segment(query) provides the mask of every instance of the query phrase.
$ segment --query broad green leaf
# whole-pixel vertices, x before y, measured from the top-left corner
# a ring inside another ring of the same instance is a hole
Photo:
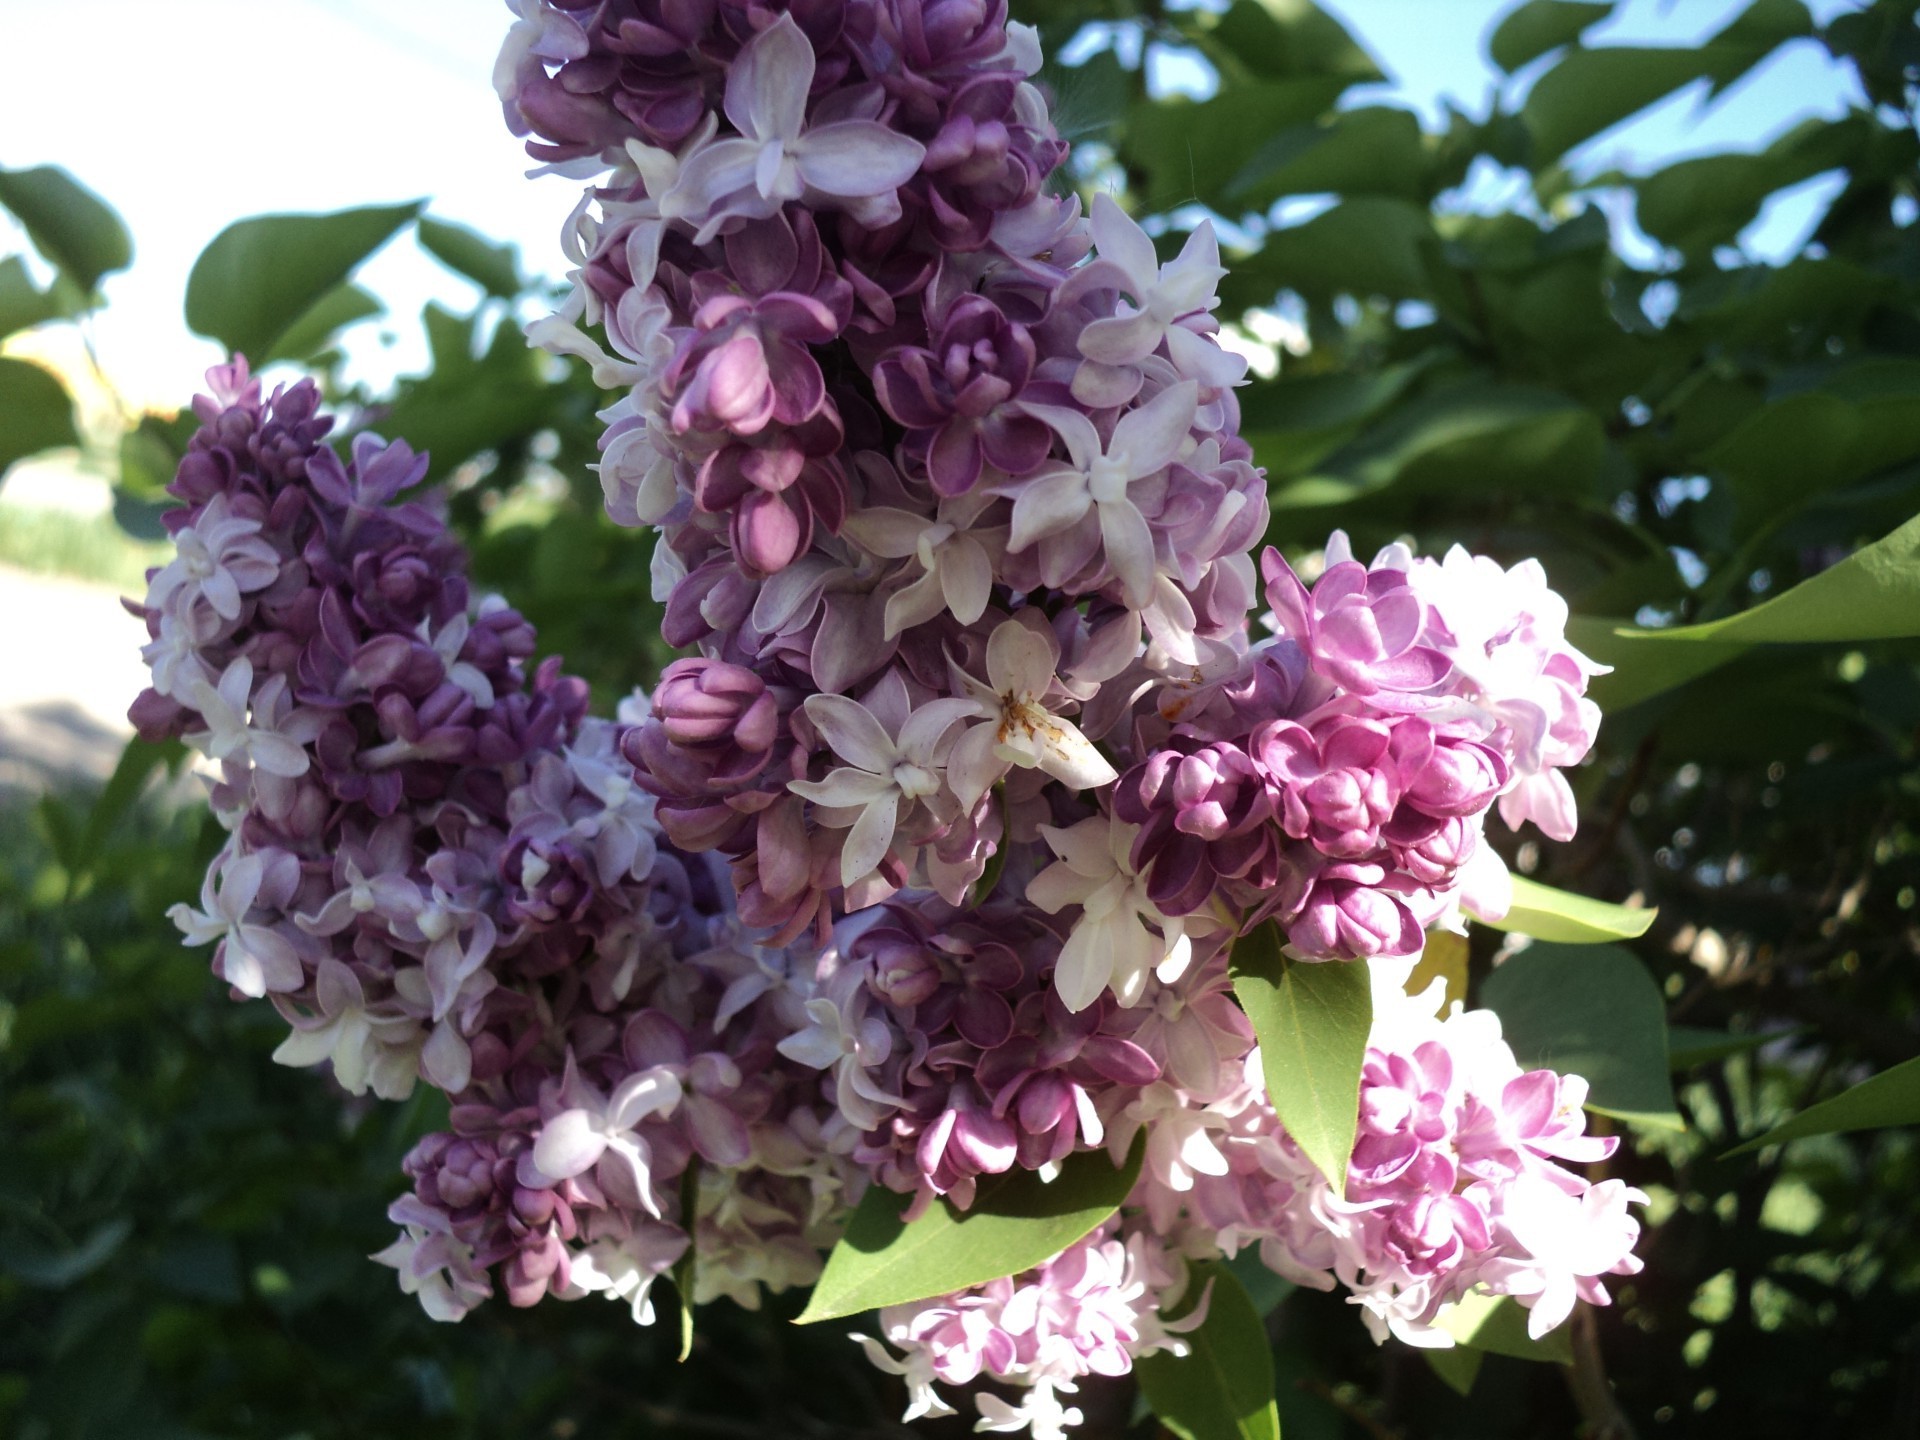
[[[1651,697],[1711,670],[1751,646],[1766,643],[1832,643],[1920,636],[1920,517],[1770,600],[1725,618],[1696,625],[1649,630],[1597,620],[1578,621],[1568,629],[1573,642],[1595,660],[1614,666],[1615,675],[1597,677],[1590,691],[1603,707],[1617,709]]]
[[[309,360],[330,346],[337,333],[358,321],[383,314],[384,307],[379,300],[363,288],[349,282],[340,284],[327,292],[281,334],[261,364],[279,360],[302,362]]]
[[[1546,1068],[1583,1077],[1589,1084],[1588,1109],[1636,1123],[1677,1130],[1684,1127],[1674,1105],[1670,1078],[1664,1005],[1658,986],[1636,956],[1616,946],[1570,946],[1537,942],[1506,960],[1485,980],[1479,1002],[1499,1016],[1504,1035],[1522,1067]]]
[[[15,215],[40,253],[70,279],[81,295],[90,297],[102,275],[127,268],[132,258],[132,242],[123,222],[106,202],[55,165],[12,171],[0,170],[0,205]]]
[[[1763,1134],[1726,1152],[1728,1157],[1808,1136],[1849,1132],[1893,1126],[1920,1124],[1920,1057],[1884,1071],[1826,1101],[1816,1104]]]
[[[1462,1346],[1486,1353],[1499,1354],[1525,1360],[1565,1364],[1572,1362],[1571,1337],[1564,1323],[1535,1341],[1528,1333],[1528,1311],[1510,1297],[1475,1293],[1442,1310],[1433,1323]]]
[[[1046,1261],[1100,1225],[1115,1212],[1137,1181],[1145,1146],[1141,1136],[1124,1166],[1115,1167],[1104,1150],[1070,1155],[1052,1184],[1044,1183],[1034,1171],[1018,1170],[980,1180],[971,1209],[960,1213],[944,1200],[935,1203],[909,1225],[900,1218],[908,1199],[877,1185],[870,1187],[831,1254],[798,1323],[812,1323],[953,1292],[1027,1270]]]
[[[1585,30],[1610,15],[1613,7],[1609,0],[1528,0],[1501,19],[1488,40],[1488,54],[1495,64],[1510,74],[1551,50],[1576,41]]]
[[[1270,232],[1252,269],[1310,297],[1347,293],[1362,296],[1378,294],[1394,298],[1422,297],[1429,285],[1421,247],[1434,236],[1426,209],[1404,200],[1380,196],[1355,196],[1304,223]]]
[[[0,1268],[30,1285],[51,1289],[64,1289],[99,1269],[111,1259],[132,1232],[132,1221],[123,1215],[102,1222],[87,1239],[70,1248],[53,1249],[41,1241],[15,1239],[0,1243]]]
[[[1340,22],[1310,0],[1236,0],[1216,19],[1202,11],[1193,18],[1208,52],[1267,82],[1312,78],[1337,78],[1349,84],[1374,82],[1385,78],[1371,57]]]
[[[0,339],[64,314],[63,306],[52,290],[41,291],[34,285],[20,256],[10,256],[0,261]]]
[[[1715,36],[1699,46],[1668,48],[1624,47],[1572,50],[1538,80],[1522,105],[1522,117],[1533,139],[1532,166],[1542,168],[1576,145],[1608,129],[1689,83],[1705,78],[1716,93],[1739,78],[1787,38],[1811,32],[1811,18],[1797,0],[1755,0],[1751,6]]]
[[[1513,875],[1512,905],[1504,919],[1484,923],[1493,928],[1529,935],[1537,939],[1565,944],[1591,944],[1639,937],[1649,929],[1658,909],[1634,908],[1599,901],[1548,886],[1519,875]]]
[[[1350,445],[1326,459],[1316,474],[1277,489],[1271,500],[1276,509],[1344,503],[1386,489],[1458,495],[1461,491],[1564,495],[1591,492],[1605,456],[1605,437],[1594,414],[1561,394],[1530,386],[1474,381],[1439,389],[1400,406]]]
[[[1820,119],[1805,121],[1761,151],[1716,154],[1680,161],[1636,182],[1636,218],[1647,234],[1696,258],[1706,257],[1715,246],[1729,243],[1756,218],[1764,202],[1774,192],[1846,163],[1871,132],[1864,121],[1835,123]]]
[[[1447,1348],[1422,1348],[1420,1352],[1436,1375],[1451,1389],[1464,1398],[1470,1395],[1482,1366],[1485,1352],[1460,1344]]]
[[[386,414],[374,422],[382,434],[404,436],[415,449],[431,455],[430,481],[439,479],[470,457],[525,439],[555,423],[554,406],[565,401],[565,389],[548,384],[541,376],[539,360],[515,325],[501,324],[486,355],[475,361],[467,350],[472,334],[471,317],[454,317],[429,305],[426,320],[435,351],[436,367],[419,380],[408,382]]]
[[[10,357],[0,357],[0,477],[17,461],[51,448],[78,444],[71,397],[58,377],[34,363]]]
[[[489,295],[505,299],[514,298],[521,290],[516,248],[510,244],[490,241],[471,229],[423,215],[418,223],[417,234],[423,248],[448,267],[476,283]]]
[[[1464,1004],[1467,998],[1469,949],[1467,938],[1456,932],[1438,929],[1428,933],[1422,953],[1405,985],[1408,995],[1419,995],[1437,978],[1445,984],[1445,999],[1442,1009],[1456,1000]]]
[[[259,363],[303,316],[352,274],[353,270],[418,214],[424,202],[316,214],[279,214],[243,219],[226,227],[197,258],[189,277],[185,306],[187,323],[194,330]]]
[[[1186,1338],[1192,1353],[1180,1357],[1164,1352],[1143,1357],[1134,1365],[1144,1399],[1156,1417],[1181,1440],[1280,1440],[1271,1349],[1260,1313],[1231,1271],[1219,1263],[1203,1262],[1190,1265],[1189,1297],[1196,1303],[1203,1292],[1208,1295],[1206,1318]]]
[[[1276,1274],[1262,1262],[1258,1245],[1249,1244],[1224,1263],[1238,1281],[1258,1314],[1264,1318],[1299,1287]]]
[[[1328,108],[1350,81],[1341,78],[1313,77],[1231,88],[1201,103],[1182,99],[1136,102],[1126,117],[1121,145],[1122,157],[1133,171],[1146,177],[1138,205],[1144,211],[1166,211],[1193,200],[1232,214],[1225,191],[1266,138],[1284,128],[1312,120]]]
[[[1282,1126],[1342,1195],[1357,1128],[1360,1077],[1373,1016],[1370,983],[1365,962],[1304,962],[1283,955],[1278,927],[1268,921],[1234,943],[1231,961],[1234,994],[1253,1025],[1259,1042],[1266,1088]]]
[[[1668,1026],[1669,1065],[1677,1073],[1754,1049],[1773,1041],[1789,1038],[1802,1032],[1798,1030],[1740,1033],[1688,1026]]]
[[[1266,141],[1248,160],[1229,187],[1229,197],[1250,207],[1263,208],[1281,196],[1328,193],[1392,196],[1411,201],[1419,199],[1426,163],[1418,120],[1409,112],[1384,106],[1337,112],[1310,125],[1287,128]]]

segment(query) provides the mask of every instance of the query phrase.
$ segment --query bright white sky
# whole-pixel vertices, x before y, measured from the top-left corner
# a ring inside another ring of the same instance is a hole
[[[135,265],[105,283],[108,306],[95,329],[102,366],[133,405],[171,409],[193,393],[217,349],[186,332],[180,304],[193,258],[232,219],[273,211],[318,211],[431,196],[435,213],[518,245],[527,269],[555,274],[562,268],[556,236],[578,190],[564,179],[523,180],[527,160],[503,127],[490,84],[492,57],[511,17],[497,0],[333,0],[0,0],[0,165],[55,163],[66,167],[120,210],[135,237]],[[1847,94],[1845,77],[1811,41],[1791,45],[1702,115],[1690,91],[1596,141],[1582,157],[1586,165],[1642,165],[1680,155],[1757,145],[1808,113],[1837,114]],[[1432,117],[1442,96],[1482,114],[1499,80],[1483,53],[1491,22],[1511,0],[1324,0],[1372,50],[1396,82],[1366,94],[1367,101],[1396,99]],[[429,297],[467,307],[477,294],[402,241],[373,259],[359,278],[393,308],[392,322],[361,326],[348,350],[360,372],[379,379],[412,365],[424,353],[415,316]],[[1629,0],[1590,40],[1684,45],[1705,38],[1746,0]],[[1749,243],[1768,254],[1792,247],[1833,191],[1819,179],[1763,217]],[[1849,7],[1846,0],[1814,0],[1821,16]],[[0,253],[18,247],[0,227]]]

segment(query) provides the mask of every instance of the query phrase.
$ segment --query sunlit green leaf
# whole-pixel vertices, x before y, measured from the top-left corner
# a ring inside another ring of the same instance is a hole
[[[1271,1350],[1260,1314],[1229,1268],[1214,1262],[1190,1265],[1189,1301],[1196,1303],[1203,1292],[1208,1295],[1206,1318],[1185,1337],[1192,1352],[1182,1357],[1163,1352],[1141,1358],[1134,1367],[1142,1392],[1155,1417],[1181,1440],[1281,1440]]]
[[[61,315],[64,309],[52,290],[42,291],[33,284],[22,259],[16,255],[0,259],[0,339]]]
[[[499,298],[512,299],[521,289],[516,248],[510,244],[491,241],[469,228],[424,215],[418,222],[417,234],[423,248],[449,268],[471,280],[488,294]]]
[[[71,398],[59,378],[40,366],[22,359],[0,356],[0,477],[17,461],[51,448],[78,444]]]
[[[1537,939],[1568,944],[1590,944],[1638,937],[1647,931],[1658,911],[1617,905],[1549,887],[1519,874],[1512,876],[1512,904],[1502,920],[1481,922],[1495,928],[1532,936]]]
[[[262,363],[278,360],[307,361],[328,347],[338,332],[359,321],[384,314],[384,306],[368,291],[353,283],[343,283],[328,291],[282,333]]]
[[[1084,1236],[1112,1215],[1134,1186],[1144,1153],[1144,1136],[1137,1141],[1126,1165],[1117,1168],[1103,1150],[1069,1156],[1051,1184],[1024,1168],[980,1179],[972,1207],[962,1212],[939,1200],[910,1224],[900,1218],[909,1199],[877,1185],[870,1187],[829,1258],[798,1323],[811,1323],[957,1291],[1037,1266]]]
[[[319,214],[281,214],[242,219],[226,227],[198,257],[189,276],[185,310],[190,328],[257,362],[273,352],[280,339],[364,261],[418,214],[424,201]]]
[[[14,214],[40,253],[70,279],[81,296],[90,296],[103,275],[126,268],[132,261],[132,242],[124,224],[108,204],[59,166],[41,166],[18,170],[0,170],[0,205]]]
[[[1876,1075],[1826,1101],[1816,1104],[1763,1134],[1726,1152],[1729,1157],[1808,1136],[1896,1126],[1920,1124],[1920,1058],[1912,1059]]]
[[[1440,1311],[1433,1324],[1454,1339],[1457,1345],[1482,1352],[1547,1363],[1570,1364],[1572,1357],[1570,1335],[1564,1323],[1536,1340],[1528,1332],[1529,1312],[1510,1297],[1473,1293]]]
[[[1360,1079],[1372,1017],[1372,1000],[1367,968],[1363,962],[1303,962],[1285,957],[1278,927],[1268,921],[1235,942],[1231,959],[1234,993],[1259,1039],[1265,1085],[1280,1122],[1310,1160],[1328,1177],[1337,1193],[1343,1193],[1356,1133]]]

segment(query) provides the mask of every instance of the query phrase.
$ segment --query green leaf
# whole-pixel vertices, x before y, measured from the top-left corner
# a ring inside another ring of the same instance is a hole
[[[1499,921],[1484,921],[1492,928],[1529,935],[1537,939],[1565,944],[1592,944],[1639,937],[1649,929],[1658,911],[1652,908],[1633,908],[1599,901],[1548,886],[1519,875],[1513,875],[1513,900],[1507,915]]]
[[[518,269],[516,248],[510,244],[490,241],[471,229],[424,215],[418,222],[417,235],[423,248],[447,267],[477,284],[489,295],[505,299],[517,297],[522,287]]]
[[[1528,1333],[1528,1311],[1510,1297],[1473,1293],[1440,1311],[1433,1324],[1453,1338],[1457,1344],[1477,1351],[1533,1361],[1564,1364],[1572,1363],[1571,1335],[1563,1324],[1535,1341]]]
[[[1583,1077],[1589,1084],[1587,1108],[1631,1122],[1676,1130],[1684,1128],[1674,1104],[1670,1078],[1664,1005],[1658,986],[1636,956],[1616,946],[1569,946],[1537,942],[1497,967],[1483,984],[1479,1002],[1499,1015],[1504,1036],[1524,1069],[1546,1068]]]
[[[1463,492],[1567,495],[1592,491],[1606,451],[1603,430],[1591,411],[1559,393],[1535,387],[1472,380],[1433,391],[1403,405],[1324,462],[1318,473],[1277,490],[1271,500],[1276,508],[1343,503],[1390,488],[1455,496]]]
[[[1711,670],[1753,645],[1776,643],[1832,643],[1920,636],[1920,517],[1851,556],[1761,604],[1714,622],[1664,629],[1644,629],[1598,620],[1577,621],[1569,627],[1570,638],[1589,656],[1616,669],[1616,675],[1596,677],[1590,692],[1603,707],[1615,710],[1654,696]]]
[[[1826,1101],[1816,1104],[1767,1132],[1726,1152],[1724,1158],[1812,1135],[1840,1133],[1893,1126],[1920,1124],[1920,1057],[1884,1071]]]
[[[86,1240],[71,1248],[59,1251],[49,1250],[33,1242],[19,1239],[0,1242],[0,1268],[33,1286],[51,1289],[64,1289],[96,1271],[115,1255],[132,1230],[132,1221],[124,1215],[102,1222]]]
[[[132,258],[132,242],[123,221],[108,204],[58,166],[42,166],[14,171],[0,170],[0,205],[15,214],[37,250],[72,282],[82,296],[91,297],[102,275],[127,268]]]
[[[1588,0],[1528,0],[1501,19],[1488,41],[1489,58],[1504,71],[1512,73],[1552,49],[1576,41],[1584,31],[1608,16],[1613,8],[1609,0],[1592,3]]]
[[[1569,150],[1688,84],[1705,78],[1715,93],[1734,82],[1786,39],[1811,32],[1811,18],[1797,0],[1758,0],[1709,41],[1697,46],[1670,48],[1622,47],[1571,51],[1537,81],[1522,106],[1522,117],[1533,141],[1532,164],[1537,171]]]
[[[151,743],[136,736],[128,741],[114,770],[89,813],[77,848],[81,864],[90,868],[96,863],[109,837],[145,790],[157,770],[176,771],[186,756],[185,746],[177,739]]]
[[[1201,103],[1180,98],[1136,102],[1125,119],[1120,153],[1131,171],[1146,177],[1136,209],[1143,212],[1166,211],[1193,200],[1233,214],[1224,196],[1228,187],[1267,137],[1284,128],[1310,121],[1326,110],[1350,82],[1342,78],[1312,77],[1230,88]]]
[[[0,357],[0,477],[17,461],[51,448],[79,444],[70,395],[58,377],[34,363],[9,357]]]
[[[1729,243],[1756,218],[1766,199],[1775,192],[1850,161],[1871,132],[1865,122],[1805,121],[1760,152],[1737,152],[1703,156],[1681,161],[1636,182],[1636,219],[1648,235],[1697,259],[1707,257],[1715,246]]]
[[[196,260],[189,277],[185,305],[186,321],[193,330],[260,364],[289,330],[359,265],[419,213],[424,202],[316,214],[282,214],[241,219],[225,228]]]
[[[1449,1348],[1422,1348],[1420,1352],[1436,1375],[1456,1393],[1464,1398],[1470,1395],[1483,1363],[1485,1353],[1465,1345],[1456,1345]]]
[[[1311,298],[1341,293],[1368,296],[1378,294],[1394,298],[1423,297],[1429,288],[1421,247],[1434,236],[1426,208],[1398,198],[1356,195],[1304,223],[1270,232],[1251,269]]]
[[[10,256],[0,261],[0,339],[63,314],[64,308],[53,291],[42,291],[33,285],[22,259],[18,256]]]
[[[1668,1026],[1669,1064],[1672,1071],[1677,1073],[1754,1049],[1768,1043],[1803,1033],[1799,1029],[1738,1034],[1709,1028],[1686,1026]]]
[[[1248,1245],[1224,1263],[1240,1284],[1259,1315],[1264,1318],[1299,1287],[1270,1270],[1262,1260],[1258,1245]]]
[[[1177,1357],[1164,1351],[1141,1358],[1134,1367],[1144,1399],[1160,1422],[1182,1440],[1281,1440],[1271,1348],[1260,1314],[1230,1269],[1213,1261],[1190,1265],[1189,1297],[1208,1296],[1206,1319],[1186,1337],[1192,1353]]]
[[[1260,1046],[1265,1084],[1282,1126],[1342,1195],[1357,1128],[1360,1077],[1373,1014],[1367,966],[1360,962],[1304,962],[1285,957],[1278,927],[1268,921],[1234,943],[1231,960],[1234,994],[1253,1024]]]
[[[330,346],[337,332],[359,321],[383,314],[385,308],[379,300],[366,290],[349,282],[341,284],[328,291],[284,331],[275,342],[272,350],[260,363],[264,364],[282,360],[296,362],[308,361]]]
[[[1336,112],[1311,125],[1290,127],[1264,142],[1229,185],[1228,196],[1250,207],[1264,208],[1280,196],[1325,193],[1395,196],[1410,201],[1419,199],[1425,170],[1423,142],[1418,120],[1406,111],[1382,106]]]
[[[973,1205],[964,1213],[939,1200],[909,1225],[900,1218],[908,1199],[876,1185],[870,1187],[831,1254],[798,1323],[807,1324],[958,1291],[1038,1266],[1093,1230],[1116,1211],[1136,1182],[1144,1154],[1144,1136],[1137,1139],[1126,1165],[1115,1168],[1105,1151],[1080,1152],[1067,1158],[1053,1182],[1044,1184],[1036,1172],[1020,1169],[979,1181]]]
[[[1386,79],[1372,58],[1340,22],[1309,0],[1236,0],[1216,19],[1203,13],[1194,17],[1207,52],[1239,67],[1252,76],[1268,82],[1312,78],[1337,78],[1349,84],[1379,81]]]

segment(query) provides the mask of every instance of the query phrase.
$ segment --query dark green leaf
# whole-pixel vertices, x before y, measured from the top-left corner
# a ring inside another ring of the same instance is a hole
[[[1070,1155],[1052,1183],[1044,1183],[1035,1172],[1021,1169],[980,1180],[972,1206],[963,1213],[941,1200],[908,1225],[900,1217],[908,1199],[877,1185],[870,1187],[831,1254],[798,1323],[811,1323],[945,1294],[1027,1270],[1051,1258],[1107,1220],[1133,1188],[1145,1153],[1142,1135],[1125,1165],[1117,1168],[1103,1150]]]
[[[68,277],[82,296],[91,297],[101,276],[128,267],[132,257],[131,239],[120,217],[103,200],[56,165],[12,171],[0,170],[0,204],[16,216],[41,254]]]
[[[104,1222],[84,1241],[70,1249],[53,1250],[22,1240],[0,1244],[0,1268],[31,1285],[52,1289],[64,1289],[97,1270],[111,1259],[131,1232],[131,1221],[122,1216]]]
[[[1231,959],[1234,994],[1253,1024],[1260,1046],[1265,1084],[1281,1124],[1313,1163],[1328,1177],[1336,1192],[1343,1194],[1357,1127],[1360,1077],[1373,1015],[1368,969],[1362,962],[1300,962],[1284,956],[1278,927],[1269,921],[1235,942]]]
[[[1808,1136],[1896,1126],[1920,1124],[1920,1058],[1915,1058],[1876,1075],[1837,1096],[1813,1106],[1763,1134],[1726,1152],[1729,1157]]]
[[[1146,177],[1138,207],[1148,211],[1166,211],[1193,200],[1229,214],[1234,210],[1225,198],[1228,187],[1267,137],[1286,127],[1310,121],[1327,109],[1349,82],[1339,78],[1316,77],[1232,88],[1204,102],[1180,100],[1136,102],[1127,115],[1120,151],[1131,169]]]
[[[83,864],[90,866],[95,863],[108,839],[143,792],[157,770],[175,771],[185,758],[185,747],[178,739],[151,743],[137,736],[129,740],[111,776],[89,814],[79,845],[79,854]]]
[[[1564,944],[1592,944],[1637,937],[1645,933],[1658,913],[1656,909],[1634,908],[1599,901],[1548,886],[1516,874],[1512,879],[1512,903],[1505,918],[1486,923],[1495,928]]]
[[[1349,84],[1374,82],[1385,78],[1369,54],[1337,20],[1309,0],[1235,0],[1210,28],[1200,32],[1209,52],[1266,81],[1283,81],[1307,78],[1337,78]]]
[[[1281,1440],[1271,1350],[1260,1314],[1230,1270],[1217,1262],[1190,1265],[1189,1295],[1197,1302],[1201,1293],[1207,1294],[1207,1317],[1186,1338],[1192,1353],[1178,1357],[1166,1352],[1145,1356],[1134,1366],[1144,1398],[1160,1422],[1182,1440]]]
[[[17,461],[51,448],[78,444],[79,438],[74,424],[72,400],[61,380],[35,363],[9,357],[0,357],[0,477]]]
[[[296,323],[419,212],[424,202],[317,214],[273,215],[243,219],[226,227],[196,260],[189,278],[185,310],[190,328],[259,363]]]
[[[1277,1275],[1262,1262],[1258,1244],[1245,1247],[1224,1263],[1238,1281],[1258,1314],[1264,1318],[1298,1288],[1296,1284]]]
[[[1756,218],[1768,195],[1846,162],[1868,133],[1865,123],[1837,125],[1826,120],[1809,120],[1758,153],[1731,153],[1698,157],[1674,164],[1636,183],[1638,221],[1647,234],[1696,258],[1707,256],[1715,246],[1729,243]]]
[[[1426,164],[1418,120],[1406,111],[1383,107],[1367,107],[1333,114],[1312,125],[1292,127],[1271,137],[1251,156],[1228,188],[1229,198],[1262,209],[1280,196],[1328,193],[1392,196],[1410,200],[1418,199]]]
[[[476,283],[489,295],[505,299],[514,298],[522,288],[518,270],[516,247],[488,240],[473,230],[425,215],[418,223],[417,233],[422,247],[451,269]]]
[[[1732,1056],[1799,1033],[1799,1031],[1778,1031],[1740,1034],[1692,1026],[1670,1026],[1668,1030],[1669,1064],[1676,1073]]]
[[[1483,984],[1480,1002],[1499,1016],[1503,1032],[1519,1063],[1527,1069],[1546,1068],[1583,1077],[1589,1084],[1588,1108],[1626,1120],[1668,1129],[1682,1129],[1670,1082],[1664,1006],[1658,987],[1637,957],[1616,946],[1569,946],[1537,942],[1500,965]]]
[[[1575,41],[1587,29],[1608,16],[1612,10],[1611,0],[1527,0],[1503,18],[1488,40],[1488,54],[1495,64],[1510,74],[1550,50]]]

